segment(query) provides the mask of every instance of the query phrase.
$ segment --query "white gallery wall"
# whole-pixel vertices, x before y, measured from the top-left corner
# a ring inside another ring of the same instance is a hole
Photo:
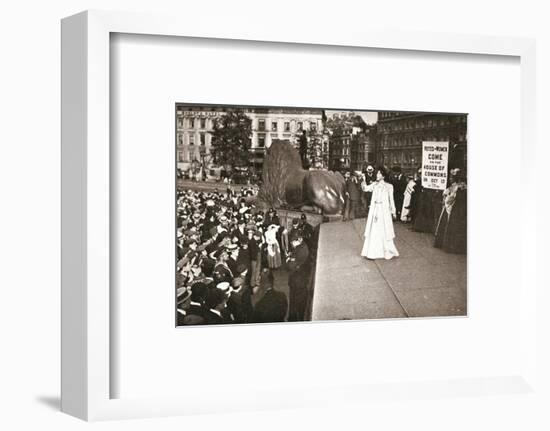
[[[504,2],[492,1],[345,1],[333,2],[282,0],[275,2],[243,1],[153,1],[62,0],[47,2],[21,0],[3,4],[0,16],[1,65],[0,70],[0,143],[1,147],[0,264],[2,348],[0,363],[1,401],[0,428],[13,430],[34,428],[79,429],[88,425],[58,412],[59,394],[60,228],[60,19],[85,9],[96,9],[163,12],[180,16],[182,25],[191,20],[203,20],[206,26],[215,25],[216,20],[229,19],[237,26],[258,25],[266,21],[279,23],[282,33],[288,26],[307,28],[313,26],[331,30],[375,28],[533,37],[537,39],[538,145],[538,166],[533,167],[537,173],[540,200],[533,203],[533,210],[539,214],[539,283],[549,280],[542,258],[549,242],[547,190],[550,186],[549,157],[550,130],[545,126],[550,116],[550,30],[545,1]],[[98,424],[102,429],[245,429],[374,429],[465,430],[470,429],[533,430],[550,428],[546,410],[527,395],[482,398],[465,398],[407,403],[386,401],[364,407],[357,405],[339,405],[332,408],[133,421]],[[492,200],[491,187],[501,187],[511,189],[509,201],[494,201],[495,218],[502,211],[513,211],[518,178],[514,173],[514,158],[509,157],[505,166],[487,163],[487,168],[495,171],[495,182],[487,185],[486,199]],[[539,300],[539,320],[548,324],[546,308],[550,295],[543,292]],[[550,362],[549,347],[541,344],[539,360]],[[495,339],[506,337],[500,328],[494,327]],[[487,142],[483,144],[498,149],[500,142]],[[514,259],[506,259],[506,265],[513,265]],[[413,352],[403,352],[403,361]],[[505,120],[497,127],[508,128]],[[499,305],[499,296],[495,295],[495,307]]]

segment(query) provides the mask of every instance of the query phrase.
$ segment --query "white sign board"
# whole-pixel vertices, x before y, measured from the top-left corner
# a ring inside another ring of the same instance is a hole
[[[430,189],[445,190],[447,186],[449,142],[423,141],[422,144],[422,186]]]

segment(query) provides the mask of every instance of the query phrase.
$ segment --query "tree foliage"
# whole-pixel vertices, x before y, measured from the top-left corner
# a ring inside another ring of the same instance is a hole
[[[212,138],[212,147],[211,152],[215,162],[220,165],[227,165],[232,168],[238,166],[248,166],[250,155],[252,128],[252,120],[242,111],[231,111],[220,117],[215,119],[213,127]]]
[[[368,126],[360,115],[356,115],[354,112],[350,112],[346,114],[341,114],[337,116],[333,116],[327,120],[325,125],[333,134],[337,135],[341,135],[353,127],[358,127],[365,131],[368,127]]]

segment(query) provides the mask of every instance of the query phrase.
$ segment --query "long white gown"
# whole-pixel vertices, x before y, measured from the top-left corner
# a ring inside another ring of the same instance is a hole
[[[363,191],[372,192],[370,208],[365,228],[364,237],[365,238],[361,254],[361,256],[371,259],[390,259],[399,255],[394,243],[395,233],[394,233],[392,216],[395,217],[396,211],[393,196],[393,186],[383,180],[367,186],[364,182],[362,186]]]

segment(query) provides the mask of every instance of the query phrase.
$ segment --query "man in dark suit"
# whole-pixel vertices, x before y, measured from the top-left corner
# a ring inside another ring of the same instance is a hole
[[[216,287],[213,287],[208,290],[206,301],[206,309],[205,316],[206,324],[221,324],[228,323],[224,317],[223,318],[222,312],[226,306],[228,297],[227,297],[226,293]]]
[[[292,220],[292,226],[288,233],[288,238],[291,243],[294,238],[295,238],[302,235],[302,228],[300,225],[300,220],[296,218]]]
[[[191,294],[189,306],[187,308],[185,315],[180,318],[178,315],[178,325],[194,325],[206,323],[206,318],[205,316],[207,311],[205,307],[205,303],[208,293],[208,289],[207,284],[200,282],[196,282],[191,287]]]
[[[350,173],[346,171],[346,203],[344,215],[344,220],[352,220],[356,217],[356,212],[359,206],[361,197],[361,193],[360,186],[355,175],[350,175]]]
[[[263,296],[256,302],[252,316],[251,321],[256,323],[284,322],[288,307],[288,301],[286,295],[282,292],[278,291],[274,289],[274,282],[273,273],[270,271],[266,276],[267,286]]]
[[[265,228],[268,228],[271,224],[280,225],[280,220],[277,213],[274,208],[270,208],[265,218],[264,223],[263,223]]]
[[[228,251],[224,248],[216,252],[217,258],[213,273],[213,278],[216,283],[223,282],[231,282],[234,276],[232,271],[228,265],[229,255]]]
[[[232,231],[231,235],[234,239],[236,236],[238,243],[238,245],[241,245],[247,241],[248,237],[246,229],[246,221],[243,216],[243,218],[238,219],[237,227]]]
[[[289,270],[288,282],[289,288],[289,321],[300,321],[304,320],[308,296],[308,284],[310,276],[309,253],[308,247],[304,242],[302,237],[296,237],[291,244],[293,249],[287,261]]]
[[[301,213],[300,220],[300,227],[302,231],[302,235],[305,243],[308,245],[308,248],[311,252],[313,238],[314,234],[314,229],[312,225],[308,223],[306,214],[305,213]]]
[[[231,243],[226,246],[226,250],[228,251],[229,255],[229,257],[226,262],[228,266],[231,271],[233,277],[236,276],[237,272],[237,267],[240,262],[238,260],[240,252],[239,246],[235,243]]]
[[[408,182],[407,178],[402,174],[401,167],[395,165],[392,169],[393,174],[390,181],[393,186],[394,190],[394,201],[395,203],[397,220],[400,220],[400,216],[402,211],[405,190]]]

